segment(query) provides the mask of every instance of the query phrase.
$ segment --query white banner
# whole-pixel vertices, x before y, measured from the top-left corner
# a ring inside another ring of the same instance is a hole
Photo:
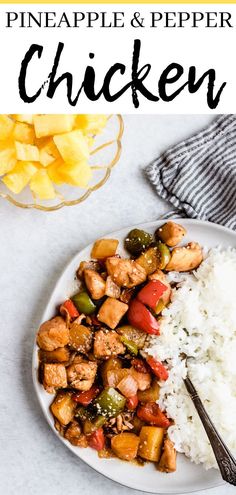
[[[170,4],[123,5],[119,4],[107,5],[86,5],[80,4],[70,5],[42,4],[30,5],[0,4],[0,65],[1,69],[0,88],[0,113],[166,113],[236,113],[236,74],[234,56],[236,41],[236,5],[192,5]]]

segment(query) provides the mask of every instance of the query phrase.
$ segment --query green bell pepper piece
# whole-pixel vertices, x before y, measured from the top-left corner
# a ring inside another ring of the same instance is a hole
[[[131,354],[136,355],[138,354],[138,348],[136,344],[136,343],[131,340],[130,340],[123,336],[121,336],[121,340],[124,345],[125,345],[127,349]]]
[[[86,291],[82,291],[75,295],[71,298],[77,309],[80,313],[84,313],[85,315],[89,315],[95,312],[96,308],[96,306],[93,302],[89,295]]]
[[[97,410],[98,414],[109,418],[118,416],[124,409],[126,400],[121,394],[117,392],[114,388],[110,387],[111,388],[104,389],[94,402],[94,405]]]
[[[125,240],[125,247],[132,255],[137,256],[143,252],[153,241],[153,239],[152,235],[147,232],[144,231],[139,229],[132,229],[128,234]]]
[[[165,269],[165,268],[169,262],[171,257],[170,251],[166,244],[159,242],[158,242],[156,246],[158,250],[158,257],[159,259],[158,268],[162,270]]]
[[[86,419],[83,425],[83,431],[85,435],[90,434],[92,433],[103,426],[106,421],[106,417],[100,415],[94,420],[92,420]]]

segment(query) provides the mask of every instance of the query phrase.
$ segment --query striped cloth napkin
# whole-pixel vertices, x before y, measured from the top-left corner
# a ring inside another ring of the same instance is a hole
[[[219,117],[207,128],[163,153],[160,157],[156,159],[147,167],[145,172],[153,185],[158,195],[172,204],[175,208],[175,216],[185,216],[197,219],[206,220],[221,224],[236,230],[236,115],[225,115]]]

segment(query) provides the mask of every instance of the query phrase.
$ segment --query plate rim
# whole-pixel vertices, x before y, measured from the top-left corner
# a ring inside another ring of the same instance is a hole
[[[124,487],[146,493],[152,493],[155,495],[162,495],[164,492],[150,492],[148,489],[135,487],[130,484],[124,483],[117,479],[102,472],[93,465],[93,461],[85,460],[78,454],[74,450],[71,444],[66,441],[55,429],[50,419],[49,412],[45,410],[45,406],[39,392],[38,367],[36,367],[37,353],[36,332],[35,334],[33,343],[32,362],[32,379],[36,395],[42,412],[47,422],[54,433],[65,446],[77,457],[100,475]],[[120,236],[126,229],[129,230],[142,226],[147,228],[158,227],[158,224],[173,220],[176,220],[185,224],[196,224],[205,227],[208,225],[214,229],[235,236],[236,240],[236,232],[227,227],[208,221],[180,217],[176,218],[174,216],[170,218],[161,217],[156,220],[148,222],[142,222],[102,235],[102,238],[114,236]],[[60,274],[52,290],[47,304],[45,307],[40,320],[39,327],[44,320],[44,316],[47,312],[50,305],[51,299],[59,284],[64,273],[76,259],[80,255],[86,250],[91,248],[94,242],[94,240],[76,253],[66,264]],[[176,495],[186,493],[196,493],[204,490],[208,490],[226,485],[226,483],[223,479],[213,483],[204,488],[190,490],[186,491],[173,489],[164,491],[166,495]]]

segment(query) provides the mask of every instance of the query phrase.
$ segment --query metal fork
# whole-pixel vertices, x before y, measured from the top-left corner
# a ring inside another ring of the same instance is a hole
[[[184,381],[187,390],[192,400],[200,418],[205,430],[215,455],[216,460],[218,465],[223,479],[227,482],[235,486],[236,486],[236,461],[225,444],[215,427],[210,418],[195,388],[192,382],[188,376]]]

